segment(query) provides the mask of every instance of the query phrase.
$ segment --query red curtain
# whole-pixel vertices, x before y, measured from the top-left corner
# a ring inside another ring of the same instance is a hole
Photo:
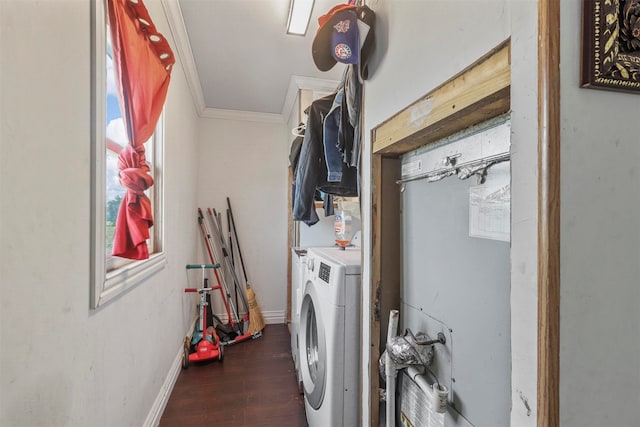
[[[170,80],[171,69],[175,61],[174,55],[166,39],[156,29],[142,0],[108,0],[108,12],[113,54],[114,70],[121,109],[130,144],[119,153],[120,183],[127,189],[118,213],[116,223],[113,247],[113,255],[131,259],[147,259],[149,255],[146,241],[149,237],[149,228],[154,224],[150,200],[143,192],[154,185],[149,166],[146,161],[144,144],[153,134],[164,104]]]

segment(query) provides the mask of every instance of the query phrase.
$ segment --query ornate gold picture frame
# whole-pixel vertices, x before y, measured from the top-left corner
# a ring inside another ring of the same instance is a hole
[[[582,55],[581,87],[640,93],[640,0],[583,0]]]

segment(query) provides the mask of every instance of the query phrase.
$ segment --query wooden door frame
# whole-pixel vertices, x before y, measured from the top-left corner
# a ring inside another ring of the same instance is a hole
[[[559,403],[560,295],[560,69],[560,2],[556,0],[538,0],[538,30],[539,34],[538,53],[538,301],[538,312],[537,423],[538,427],[552,427],[559,426]]]

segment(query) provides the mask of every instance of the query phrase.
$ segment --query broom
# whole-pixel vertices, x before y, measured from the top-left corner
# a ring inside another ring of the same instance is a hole
[[[229,197],[227,197],[227,203],[229,212],[229,216],[233,230],[233,234],[235,238],[236,245],[247,289],[246,292],[247,300],[249,308],[249,333],[256,333],[262,331],[265,326],[265,321],[257,301],[256,296],[248,280],[246,270],[244,264],[234,219],[232,211]]]

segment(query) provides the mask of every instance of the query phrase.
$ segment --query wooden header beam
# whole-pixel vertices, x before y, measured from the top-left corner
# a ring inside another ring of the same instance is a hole
[[[378,126],[372,130],[372,139],[373,153],[394,157],[435,141],[509,111],[510,107],[510,40],[507,40],[458,74]]]

